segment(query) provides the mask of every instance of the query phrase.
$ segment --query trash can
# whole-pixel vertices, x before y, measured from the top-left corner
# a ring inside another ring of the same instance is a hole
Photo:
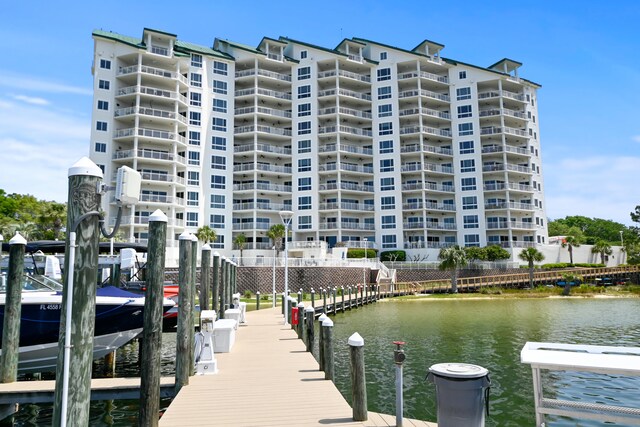
[[[440,363],[430,367],[427,379],[436,385],[437,419],[438,427],[483,427],[485,423],[485,407],[488,414],[490,380],[488,374],[488,370],[480,366],[461,363]]]

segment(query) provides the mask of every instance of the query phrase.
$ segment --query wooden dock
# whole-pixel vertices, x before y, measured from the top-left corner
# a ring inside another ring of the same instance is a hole
[[[177,426],[320,426],[329,425],[352,426],[395,426],[395,416],[370,413],[367,422],[355,422],[352,418],[352,409],[332,382],[324,379],[324,373],[318,370],[318,364],[311,353],[306,352],[304,343],[289,326],[284,326],[280,308],[247,312],[247,324],[238,328],[235,344],[230,353],[216,354],[219,374],[189,377],[189,385],[183,387],[160,420],[160,426],[166,427]],[[405,419],[404,426],[435,427],[434,423]]]

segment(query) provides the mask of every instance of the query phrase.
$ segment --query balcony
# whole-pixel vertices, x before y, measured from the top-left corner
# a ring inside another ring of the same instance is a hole
[[[318,92],[318,97],[322,97],[329,96],[339,95],[366,101],[371,101],[371,95],[369,94],[352,91],[344,89],[329,89],[323,90]]]
[[[495,184],[489,184],[483,186],[484,191],[503,191],[508,189],[511,190],[525,192],[532,192],[536,190],[530,185],[521,184],[513,183],[497,183]]]
[[[182,177],[177,176],[168,174],[148,172],[142,172],[141,175],[142,180],[153,181],[157,182],[174,183],[184,185],[186,180]]]
[[[527,131],[508,127],[486,127],[481,129],[481,135],[492,135],[505,133],[504,134],[514,135],[522,137],[528,137]]]
[[[268,230],[272,224],[268,222],[244,222],[240,223],[233,223],[232,229],[235,231],[238,230]],[[272,245],[269,245],[268,249],[270,249]]]
[[[262,163],[245,163],[241,164],[235,164],[233,168],[233,172],[252,171],[261,171],[278,173],[291,174],[293,168],[285,166],[279,166]]]
[[[344,77],[363,82],[370,83],[371,80],[369,76],[351,72],[343,70],[327,70],[329,71],[319,72],[317,77],[320,79],[324,78],[333,77],[337,75],[343,77]]]
[[[183,144],[187,144],[186,138],[175,133],[156,129],[144,128],[138,127],[140,128],[135,128],[119,129],[113,132],[113,139],[132,138],[136,136],[155,139],[175,141],[179,142]]]
[[[399,110],[399,116],[401,117],[405,116],[418,115],[418,114],[423,115],[434,117],[447,120],[450,120],[451,118],[449,113],[431,109],[425,108],[411,108],[407,109]]]
[[[187,103],[187,98],[183,95],[177,92],[154,88],[153,87],[141,86],[135,85],[137,86],[131,86],[119,89],[116,93],[117,98],[118,97],[137,94],[146,95],[179,101],[186,105]]]
[[[291,100],[291,94],[288,92],[277,91],[260,88],[256,89],[257,88],[249,88],[247,89],[235,90],[235,97],[240,97],[254,95],[256,94],[276,98],[278,99]]]
[[[454,174],[453,167],[448,166],[444,166],[436,164],[429,163],[425,163],[424,166],[424,170],[426,171],[442,173],[449,174]]]
[[[524,173],[531,174],[534,172],[531,168],[524,166],[509,164],[493,164],[491,165],[484,165],[482,170],[485,172],[504,171],[504,170]]]
[[[173,111],[169,111],[160,109],[147,108],[141,107],[129,107],[127,108],[121,108],[114,111],[114,117],[124,117],[137,114],[149,117],[160,118],[171,120],[177,120],[186,125],[187,123],[187,118]]]
[[[176,79],[188,86],[188,81],[183,75],[179,73],[145,65],[136,64],[131,66],[118,68],[117,76],[125,76],[137,73],[141,73],[149,75],[154,76],[171,79]]]
[[[486,146],[482,148],[482,153],[485,154],[496,153],[500,153],[504,151],[511,153],[523,155],[530,156],[530,152],[527,149],[518,147],[508,146]]]
[[[318,209],[321,210],[347,210],[367,212],[374,212],[374,205],[361,203],[339,202],[332,202],[330,203],[320,203]]]
[[[255,144],[249,144],[239,145],[234,147],[234,153],[249,152],[256,152],[271,153],[283,155],[291,155],[292,153],[291,149],[279,146],[268,144],[260,143]]]
[[[407,222],[403,223],[403,229],[424,229],[424,222],[420,221],[422,222]]]
[[[347,134],[369,137],[373,136],[371,130],[339,125],[341,126],[331,126],[319,127],[318,132],[320,134],[334,133],[338,132],[343,133],[349,133]]]
[[[262,114],[272,116],[287,118],[291,118],[292,116],[291,112],[287,111],[270,108],[260,107],[246,107],[242,108],[237,108],[233,111],[235,115],[253,114],[255,113]]]
[[[419,133],[423,133],[441,137],[451,138],[453,133],[449,130],[440,129],[424,126],[409,126],[405,127],[400,127],[400,135],[414,134]]]
[[[176,162],[183,165],[186,165],[186,161],[185,157],[166,152],[154,150],[142,149],[136,150],[120,150],[116,151],[113,155],[113,160],[131,159],[135,157],[139,158],[172,162]]]
[[[354,184],[346,182],[342,182],[338,183],[320,184],[319,187],[319,191],[329,191],[338,189],[343,190],[363,192],[367,192],[371,193],[375,191],[374,187],[370,185],[366,185]]]
[[[448,76],[442,76],[422,71],[413,71],[411,72],[402,73],[398,75],[398,80],[402,80],[411,79],[419,77],[425,79],[440,83],[449,84]]]
[[[519,94],[511,92],[504,90],[501,91],[497,90],[491,90],[479,93],[478,94],[478,98],[481,99],[496,98],[501,96],[507,98],[522,102],[526,102],[524,94]]]
[[[234,134],[241,134],[255,132],[260,132],[275,135],[291,137],[292,133],[290,129],[286,129],[268,126],[258,125],[250,125],[248,126],[234,127]]]
[[[250,202],[248,203],[233,203],[233,211],[254,210],[261,210],[276,211],[287,210],[291,208],[289,204],[277,203],[251,202]]]
[[[331,108],[326,108],[318,110],[318,115],[330,115],[338,113],[348,115],[355,117],[367,119],[371,119],[373,115],[369,112],[362,111],[354,109],[342,107],[337,108],[335,107],[329,107]]]
[[[454,204],[444,203],[435,203],[427,201],[425,203],[425,209],[429,210],[444,211],[455,211],[456,209]]]
[[[410,145],[406,145],[401,148],[401,153],[423,152],[434,153],[432,154],[442,155],[453,156],[453,149],[448,148],[426,145],[421,146],[420,144],[412,144]]]
[[[252,183],[236,184],[233,187],[233,191],[250,191],[254,190],[265,191],[271,191],[283,193],[289,193],[292,191],[292,187],[288,185],[270,184],[258,182],[256,183],[250,182]]]
[[[436,221],[426,221],[425,224],[425,228],[431,230],[440,230],[449,231],[456,230],[457,227],[455,223],[447,223]]]
[[[398,94],[399,99],[421,96],[445,102],[450,102],[450,98],[449,95],[437,93],[432,91],[424,90],[413,89],[411,90],[403,91]]]
[[[490,117],[504,115],[524,120],[527,120],[527,115],[523,112],[505,108],[501,109],[495,108],[488,109],[483,109],[479,111],[479,117]]]
[[[320,230],[333,230],[338,229],[349,230],[353,230],[370,231],[375,230],[375,224],[348,222],[343,221],[339,223],[337,222],[322,222],[318,225]]]
[[[283,74],[263,69],[246,69],[248,70],[236,71],[235,76],[237,78],[253,76],[257,75],[272,78],[278,80],[289,82],[291,81],[291,75]]]
[[[531,222],[515,221],[501,221],[497,222],[487,222],[486,226],[488,230],[505,229],[510,229],[508,228],[517,229],[523,229],[527,230],[534,229],[535,225]]]
[[[331,144],[327,144],[319,147],[317,152],[322,153],[337,152],[337,151],[355,154],[360,155],[373,155],[373,149],[369,148],[362,147],[345,144],[339,144],[333,143]]]
[[[179,198],[181,199],[174,199],[172,196],[164,195],[144,194],[140,194],[140,199],[138,201],[148,203],[170,204],[174,203],[174,200],[176,200],[176,203],[183,203],[185,199]]]
[[[503,210],[507,209],[524,210],[530,211],[534,209],[533,205],[530,203],[506,202],[486,202],[485,205],[485,209],[490,210]]]
[[[349,172],[357,172],[370,174],[373,173],[373,167],[365,166],[361,166],[353,164],[345,163],[340,163],[339,165],[336,163],[330,163],[326,164],[320,164],[317,169],[322,172],[323,171],[337,171],[337,170]]]

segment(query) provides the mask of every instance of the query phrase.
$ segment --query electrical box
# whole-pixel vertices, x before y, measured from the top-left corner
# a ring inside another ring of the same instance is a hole
[[[141,175],[138,171],[126,166],[121,166],[117,172],[117,176],[115,194],[115,199],[123,205],[134,205],[139,201],[141,184]]]

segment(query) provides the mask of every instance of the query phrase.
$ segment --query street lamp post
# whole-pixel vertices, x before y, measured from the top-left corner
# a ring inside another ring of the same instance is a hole
[[[363,238],[364,244],[364,248],[365,252],[364,253],[365,257],[365,261],[363,271],[363,287],[366,286],[366,274],[367,254],[367,243],[368,239],[365,237]]]
[[[623,261],[624,247],[623,235],[623,231],[621,230],[618,232],[620,233],[621,245],[621,250],[620,261],[619,261],[622,265]]]
[[[272,282],[272,298],[273,300],[272,307],[276,308],[276,296],[275,283],[276,277],[275,273],[276,259],[276,246],[273,246],[272,248],[274,252],[273,255],[273,261]]]
[[[284,247],[285,255],[285,276],[284,280],[285,286],[284,293],[285,297],[284,318],[284,324],[287,326],[289,318],[289,309],[287,300],[288,294],[288,233],[289,227],[293,218],[294,213],[291,211],[284,210],[279,212],[282,221],[285,228],[285,243]]]

